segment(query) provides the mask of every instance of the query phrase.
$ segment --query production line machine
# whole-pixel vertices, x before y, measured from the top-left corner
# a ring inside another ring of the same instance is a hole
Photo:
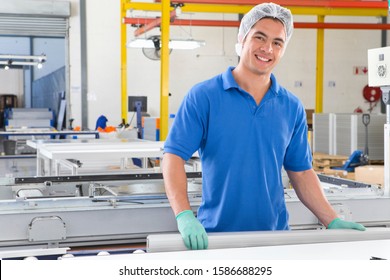
[[[0,183],[0,224],[4,225],[0,232],[0,258],[47,255],[54,254],[65,254],[80,247],[91,246],[114,246],[120,244],[145,244],[146,240],[156,235],[162,235],[163,240],[173,234],[177,236],[177,225],[172,211],[164,191],[163,178],[160,172],[141,169],[122,174],[78,175],[13,178],[1,178]],[[390,238],[388,229],[390,222],[390,197],[386,196],[383,189],[375,185],[360,183],[348,180],[319,175],[327,197],[342,217],[359,222],[370,228],[374,227],[384,229],[385,233],[381,234],[380,238]],[[323,227],[312,213],[303,206],[292,189],[285,189],[285,196],[290,215],[291,232],[309,232],[315,236]],[[201,200],[201,171],[187,172],[188,179],[189,195],[192,208],[196,212]],[[373,234],[360,235],[359,240],[370,240]],[[146,244],[141,248],[147,252]],[[345,236],[342,240],[349,239]]]
[[[113,172],[99,173],[67,172],[49,176],[17,177],[0,177],[0,224],[3,225],[0,231],[0,258],[11,258],[73,255],[80,248],[94,248],[103,246],[113,248],[120,246],[138,247],[147,257],[155,251],[154,240],[160,240],[157,244],[166,243],[167,247],[157,246],[173,258],[178,254],[177,250],[183,250],[181,238],[177,231],[176,220],[166,196],[160,168],[148,168],[120,169]],[[280,238],[275,232],[259,233],[255,236],[238,233],[229,237],[242,242],[234,242],[222,235],[210,235],[210,248],[218,255],[221,249],[229,249],[232,254],[248,254],[252,247],[301,246],[312,248],[323,242],[347,242],[381,242],[378,248],[388,248],[384,242],[390,239],[390,194],[386,187],[322,175],[318,175],[326,196],[341,217],[361,223],[371,229],[354,237],[349,231],[336,236],[331,231],[325,230],[316,217],[300,202],[294,190],[286,186],[285,191],[285,199],[290,215],[290,225],[292,230]],[[190,203],[195,214],[201,202],[202,189],[201,166],[198,158],[194,156],[186,165]],[[44,165],[55,166],[70,157],[61,157],[68,150],[49,142],[39,154],[45,153],[37,159],[45,161]],[[155,156],[159,149],[144,149],[139,150],[135,149],[136,155]],[[190,253],[189,257],[201,257],[204,252]],[[90,158],[91,150],[85,148],[85,160]],[[128,249],[122,257],[135,258]],[[73,160],[76,155],[70,148],[69,154]],[[242,247],[230,248],[228,244],[237,244]],[[157,256],[164,258],[164,252],[159,251]],[[288,243],[289,240],[296,240],[294,244]],[[120,157],[125,155],[118,150]],[[275,242],[275,238],[283,241]],[[313,243],[307,244],[308,239]],[[216,248],[213,244],[220,244]]]

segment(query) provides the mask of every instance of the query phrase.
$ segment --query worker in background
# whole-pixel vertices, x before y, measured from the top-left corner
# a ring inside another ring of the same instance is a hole
[[[349,229],[366,230],[363,225],[340,219],[324,195],[319,179],[312,167],[312,155],[308,142],[305,110],[299,99],[278,83],[272,71],[283,56],[293,31],[293,19],[289,10],[273,3],[264,3],[256,6],[243,17],[239,28],[237,50],[240,60],[236,67],[229,67],[226,72],[194,86],[185,97],[178,111],[165,143],[162,166],[166,192],[177,221],[178,227],[187,249],[206,249],[208,245],[207,232],[223,232],[277,230],[289,230],[289,216],[286,206],[282,181],[282,166],[286,171],[292,185],[303,204],[314,213],[321,223],[329,229]],[[187,194],[187,181],[184,164],[198,150],[202,165],[202,200],[196,218],[191,209]]]

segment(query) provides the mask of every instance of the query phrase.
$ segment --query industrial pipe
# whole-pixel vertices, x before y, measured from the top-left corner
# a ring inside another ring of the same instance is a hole
[[[150,30],[161,25],[162,20],[161,18],[157,18],[153,20],[152,20],[146,24],[136,30],[134,33],[135,36],[138,36],[145,33]],[[170,18],[172,22],[176,16],[176,10],[172,10],[170,13]]]

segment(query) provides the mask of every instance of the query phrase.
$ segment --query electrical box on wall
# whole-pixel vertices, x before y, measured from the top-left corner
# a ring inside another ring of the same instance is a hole
[[[384,47],[382,48],[368,49],[368,82],[369,86],[373,87],[390,86],[390,47]]]

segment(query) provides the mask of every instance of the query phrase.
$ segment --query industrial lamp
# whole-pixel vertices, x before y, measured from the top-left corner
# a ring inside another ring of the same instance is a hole
[[[171,39],[168,44],[170,50],[171,49],[175,49],[190,50],[198,48],[205,45],[205,41],[200,40],[186,39]],[[128,42],[127,45],[128,48],[155,48],[155,44],[153,40],[150,38],[149,39],[145,38],[137,38]]]
[[[46,60],[46,55],[0,55],[0,65],[4,65],[4,69],[7,70],[11,68],[9,67],[16,66],[35,66],[39,69],[43,68],[43,64]]]

